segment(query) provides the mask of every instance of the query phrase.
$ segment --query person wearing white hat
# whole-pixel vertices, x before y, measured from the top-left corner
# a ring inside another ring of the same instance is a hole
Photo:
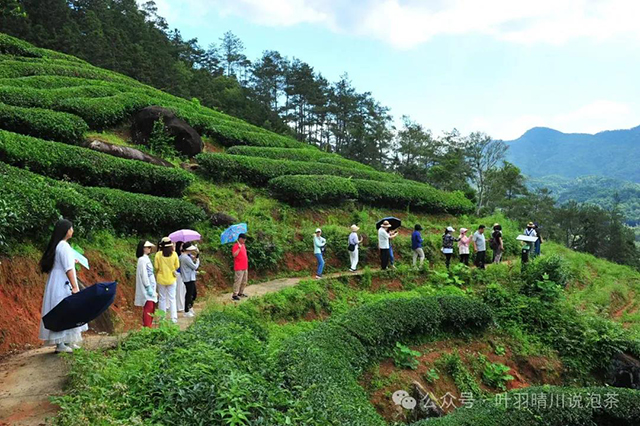
[[[156,272],[156,279],[158,286],[158,292],[159,296],[158,307],[161,311],[168,312],[172,322],[177,323],[176,280],[178,273],[177,271],[180,266],[179,258],[175,252],[173,243],[167,236],[161,240],[159,248],[161,251],[157,253],[154,259],[154,265]]]
[[[184,307],[184,317],[193,317],[194,313],[192,309],[195,299],[197,295],[196,290],[196,277],[197,271],[200,266],[200,262],[198,254],[198,250],[197,246],[193,244],[189,244],[184,249],[183,253],[179,256],[180,264],[180,274],[186,288]]]
[[[136,280],[136,287],[134,305],[143,307],[142,323],[144,327],[152,327],[153,316],[158,298],[156,280],[154,274],[154,269],[151,261],[148,256],[155,245],[148,241],[140,241],[138,245],[136,255],[138,259],[137,263]]]
[[[314,235],[314,254],[316,258],[318,263],[317,268],[316,279],[321,279],[323,272],[325,263],[323,257],[324,252],[326,247],[326,239],[321,236],[322,232],[320,228],[317,228]]]
[[[442,237],[442,251],[445,255],[445,261],[447,269],[449,269],[451,259],[453,255],[453,248],[454,242],[458,240],[453,237],[452,233],[456,231],[452,226],[448,226],[445,231]]]
[[[351,227],[351,232],[348,238],[348,248],[350,259],[350,272],[356,272],[359,259],[359,246],[363,241],[362,237],[359,237],[357,233],[360,228],[356,225],[354,223]]]
[[[399,234],[395,233],[392,234],[387,231],[391,228],[391,224],[385,220],[381,225],[378,231],[378,244],[380,252],[381,268],[382,270],[386,270],[388,268],[390,260],[390,240],[394,238]]]
[[[468,228],[460,228],[460,234],[458,238],[458,250],[460,258],[460,262],[467,266],[468,266],[469,262],[469,257],[470,253],[469,251],[469,247],[471,240],[471,238],[467,236]]]

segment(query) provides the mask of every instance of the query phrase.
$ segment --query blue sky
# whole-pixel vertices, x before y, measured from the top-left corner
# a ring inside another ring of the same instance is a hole
[[[637,21],[640,11],[640,3],[632,0],[540,0],[533,2],[497,0],[270,0],[156,0],[161,15],[186,38],[197,37],[202,47],[216,41],[228,29],[243,39],[249,59],[257,59],[263,50],[276,50],[288,57],[299,57],[334,82],[345,71],[359,91],[369,91],[383,104],[390,107],[395,119],[408,115],[436,133],[456,127],[462,132],[484,131],[496,138],[514,139],[533,126],[549,126],[565,132],[593,133],[604,130],[640,126],[640,26]]]

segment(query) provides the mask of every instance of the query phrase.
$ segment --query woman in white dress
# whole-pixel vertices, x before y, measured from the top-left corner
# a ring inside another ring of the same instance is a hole
[[[43,297],[42,312],[42,318],[64,299],[72,294],[79,291],[76,275],[75,265],[76,261],[71,247],[67,242],[73,235],[73,227],[71,222],[61,218],[56,224],[51,238],[40,262],[41,271],[49,274]],[[46,329],[41,319],[39,337],[47,345],[56,345],[55,353],[70,352],[80,347],[78,345],[82,340],[81,333],[89,329],[86,324],[82,326],[58,332]]]
[[[149,257],[149,255],[154,245],[148,241],[140,241],[138,245],[136,255],[138,258],[136,276],[136,288],[134,305],[143,307],[143,312],[142,321],[143,327],[151,327],[153,322],[153,315],[158,301],[157,286],[155,278],[153,265]]]

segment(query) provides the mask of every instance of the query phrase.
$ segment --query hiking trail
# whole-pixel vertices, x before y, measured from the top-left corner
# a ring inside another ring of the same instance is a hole
[[[53,347],[49,346],[30,350],[7,357],[0,362],[0,426],[38,426],[47,424],[47,419],[56,415],[57,407],[48,400],[50,396],[62,395],[67,378],[68,368],[62,357],[54,354]],[[297,285],[301,281],[312,278],[308,276],[277,279],[247,286],[246,290],[249,297],[258,297]],[[118,335],[94,334],[86,334],[82,346],[91,350],[115,347],[119,341],[125,337],[126,333]],[[241,303],[247,299],[236,302],[231,300],[232,292],[212,296],[207,300],[226,305]],[[324,279],[350,275],[361,275],[363,271],[326,274]],[[178,324],[182,330],[186,329],[194,319],[179,316]],[[196,305],[194,310],[198,312],[204,307],[205,301]]]

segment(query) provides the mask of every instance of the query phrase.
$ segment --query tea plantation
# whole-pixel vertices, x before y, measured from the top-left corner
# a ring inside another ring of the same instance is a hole
[[[39,48],[0,33],[0,252],[6,258],[39,250],[60,215],[73,220],[77,242],[111,260],[112,266],[135,278],[135,245],[140,238],[155,241],[175,229],[192,228],[203,234],[202,263],[217,275],[203,278],[209,290],[225,288],[231,279],[232,261],[229,247],[220,245],[221,216],[248,223],[251,240],[248,245],[252,283],[269,278],[308,274],[313,263],[312,234],[320,226],[327,241],[327,272],[346,271],[348,226],[357,222],[366,238],[360,252],[362,274],[319,280],[303,280],[301,284],[230,306],[211,301],[185,332],[163,321],[159,327],[132,332],[111,351],[76,350],[69,358],[70,378],[65,394],[52,399],[60,408],[53,425],[430,425],[525,426],[640,425],[640,390],[616,387],[615,366],[619,356],[640,357],[639,272],[569,250],[551,242],[544,243],[544,255],[522,268],[519,259],[518,226],[500,216],[472,218],[473,203],[460,192],[446,192],[343,158],[200,105],[197,99],[185,100],[63,54]],[[203,136],[205,150],[190,160],[175,153],[132,145],[127,136],[133,116],[148,105],[168,108]],[[446,271],[440,251],[442,230],[447,226],[474,228],[496,222],[503,224],[506,262],[481,270],[458,264]],[[394,242],[397,269],[378,272],[376,220],[392,214],[402,218],[406,228],[422,223],[427,261],[423,268],[412,268],[410,234],[405,228]],[[392,395],[397,390],[411,391],[417,382],[430,393],[446,390],[459,399],[473,392],[475,403],[455,409],[438,404],[444,416],[427,417],[393,402]],[[159,156],[174,167],[121,158],[87,148],[86,140],[96,138]],[[552,405],[560,396],[567,406]]]

